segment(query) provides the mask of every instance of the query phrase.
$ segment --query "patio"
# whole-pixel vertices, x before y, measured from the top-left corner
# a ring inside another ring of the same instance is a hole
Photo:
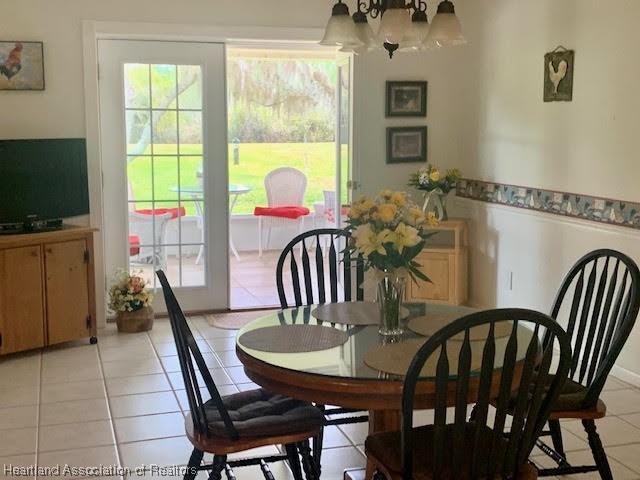
[[[271,241],[260,256],[258,250],[258,230],[257,217],[250,215],[231,215],[231,233],[238,255],[231,248],[229,252],[230,292],[230,309],[266,308],[280,305],[275,282],[276,268],[279,256],[286,244],[299,233],[297,225],[274,229]],[[205,259],[198,260],[199,248],[196,244],[202,236],[200,224],[196,216],[187,216],[182,218],[182,238],[191,243],[182,247],[182,258],[174,245],[178,243],[178,219],[169,220],[165,240],[167,247],[159,247],[160,257],[166,253],[166,264],[163,269],[172,285],[186,287],[195,287],[205,284]],[[324,212],[324,205],[320,202],[316,202],[311,213],[306,219],[304,226],[305,231],[321,228],[334,228],[333,217],[330,221]],[[140,271],[150,284],[155,284],[154,266],[145,262],[137,263],[137,257],[131,257],[131,271]],[[289,274],[285,274],[285,285],[291,283]]]

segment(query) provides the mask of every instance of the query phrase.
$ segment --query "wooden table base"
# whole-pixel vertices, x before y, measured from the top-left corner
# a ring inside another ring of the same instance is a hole
[[[401,426],[401,412],[398,410],[371,410],[369,413],[369,434],[391,431],[399,431]],[[365,480],[370,480],[373,478],[374,470],[373,464],[367,459],[366,475]]]

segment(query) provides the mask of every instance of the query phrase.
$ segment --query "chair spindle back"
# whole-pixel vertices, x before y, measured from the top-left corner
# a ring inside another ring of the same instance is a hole
[[[640,308],[640,272],[635,262],[627,256],[617,251],[606,249],[600,249],[589,253],[581,258],[572,268],[564,279],[553,305],[551,316],[564,326],[571,339],[573,354],[569,375],[571,379],[589,388],[582,406],[586,409],[595,405],[608,376],[633,328]]]
[[[512,478],[521,466],[525,464],[549,415],[552,403],[556,399],[565,380],[571,357],[569,338],[562,328],[547,315],[525,309],[500,309],[481,312],[465,316],[442,329],[428,339],[415,356],[405,378],[402,411],[403,478],[412,479],[413,463],[421,460],[413,457],[413,414],[416,389],[421,375],[433,376],[431,372],[422,373],[427,361],[435,373],[435,408],[432,468],[433,478],[446,479]],[[554,346],[559,347],[559,360],[555,377],[545,376],[551,369]],[[471,340],[470,331],[482,327],[484,343]],[[505,337],[496,338],[497,327],[505,322],[510,333]],[[513,418],[509,436],[505,427],[511,404]],[[469,422],[467,413],[468,405],[476,403],[474,418]],[[546,349],[542,349],[541,336],[545,332],[549,340]],[[447,407],[453,407],[453,423],[448,424]],[[528,326],[532,331],[524,336],[522,326]],[[489,408],[493,400],[496,406]],[[463,337],[452,338],[462,333]],[[549,378],[554,378],[549,386]]]
[[[206,436],[210,435],[207,414],[197,374],[200,374],[224,424],[229,439],[236,440],[240,437],[234,426],[213,379],[182,310],[170,286],[165,274],[161,269],[156,272],[161,283],[179,360],[187,397],[195,431]]]
[[[296,236],[284,249],[279,258],[276,271],[277,289],[282,309],[292,306],[302,306],[315,304],[334,303],[341,301],[362,301],[364,297],[362,285],[364,278],[364,266],[361,258],[354,258],[345,248],[349,238],[342,230],[326,228],[308,231]],[[285,285],[285,273],[290,274],[291,285]]]

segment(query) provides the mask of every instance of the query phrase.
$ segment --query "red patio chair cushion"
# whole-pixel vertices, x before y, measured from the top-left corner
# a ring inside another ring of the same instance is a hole
[[[129,239],[130,252],[130,256],[135,256],[139,254],[140,252],[140,239],[138,235],[129,235],[128,239]]]
[[[172,214],[171,219],[186,216],[186,211],[184,207],[175,208],[167,208],[145,209],[140,209],[136,210],[136,213],[147,215],[163,215],[168,213]]]
[[[281,206],[277,207],[255,207],[254,212],[254,216],[264,216],[284,218],[295,219],[305,216],[309,215],[310,211],[308,208],[300,206]]]

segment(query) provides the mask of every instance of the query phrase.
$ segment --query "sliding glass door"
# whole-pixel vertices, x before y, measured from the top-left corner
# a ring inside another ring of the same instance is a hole
[[[161,269],[165,271],[184,308],[188,310],[222,309],[228,307],[228,213],[226,105],[224,46],[220,44],[149,41],[100,40],[99,45],[99,67],[104,209],[105,259],[107,275],[121,268],[140,273],[156,286],[155,270]],[[156,295],[155,308],[163,310],[162,295]]]

